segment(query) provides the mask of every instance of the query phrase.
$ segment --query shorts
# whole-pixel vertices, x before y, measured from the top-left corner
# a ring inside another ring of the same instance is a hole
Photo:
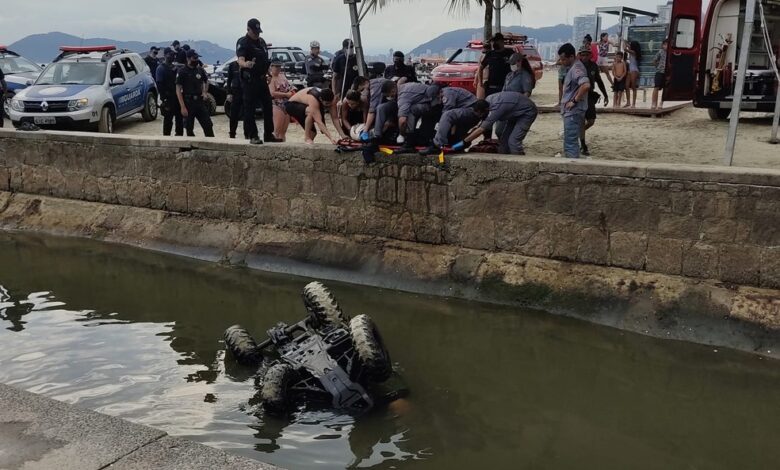
[[[608,57],[605,57],[599,56],[597,64],[601,67],[606,67],[610,66],[610,61]]]
[[[618,81],[616,80],[614,83],[613,88],[614,92],[624,92],[626,89],[626,77]]]
[[[654,81],[654,87],[658,89],[662,89],[666,87],[665,86],[666,78],[665,73],[660,72],[656,72],[655,74]]]
[[[588,105],[587,109],[585,113],[585,119],[589,121],[596,120],[597,114],[596,107],[599,97],[598,93],[590,93],[588,99]]]
[[[308,107],[306,104],[295,102],[287,102],[285,108],[286,113],[292,118],[298,122],[300,126],[305,128],[306,115],[306,111]],[[316,135],[316,127],[313,126],[313,130]]]

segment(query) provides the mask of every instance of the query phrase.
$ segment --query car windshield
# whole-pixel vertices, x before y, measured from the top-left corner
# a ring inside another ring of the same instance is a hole
[[[0,68],[4,74],[8,75],[33,72],[38,74],[42,69],[38,65],[22,57],[8,56],[0,56]]]
[[[478,63],[482,52],[478,50],[464,49],[451,60],[451,62],[468,63]]]
[[[295,60],[299,62],[301,61],[305,61],[306,57],[302,52],[294,52],[293,54],[295,58]]]
[[[35,85],[99,85],[104,83],[106,75],[106,64],[101,62],[61,62],[50,64],[43,72],[36,82]]]

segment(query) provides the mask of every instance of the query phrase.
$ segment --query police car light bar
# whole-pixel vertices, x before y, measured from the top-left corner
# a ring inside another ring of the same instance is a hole
[[[116,50],[116,46],[110,45],[106,45],[102,46],[62,46],[58,49],[64,53],[80,53],[103,52],[108,52]]]

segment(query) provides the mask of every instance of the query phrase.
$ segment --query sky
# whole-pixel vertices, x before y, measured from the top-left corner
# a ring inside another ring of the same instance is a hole
[[[129,2],[94,0],[39,0],[26,2],[13,2],[13,8],[4,8],[0,20],[0,44],[9,44],[30,34],[58,31],[83,37],[107,37],[120,40],[160,41],[197,39],[208,40],[232,49],[237,38],[245,33],[247,20],[252,17],[260,18],[266,40],[276,45],[307,47],[311,39],[320,41],[324,50],[336,51],[350,32],[348,8],[341,0],[136,0]],[[483,26],[483,13],[477,5],[465,14],[451,15],[445,8],[446,0],[399,0],[398,4],[389,7],[376,14],[369,13],[363,24],[363,39],[367,54],[385,53],[390,48],[407,51],[445,32],[455,29]],[[618,2],[583,0],[523,0],[524,10],[522,14],[506,9],[503,15],[503,24],[539,27],[564,23],[575,15],[592,13],[597,6],[609,6],[613,3],[653,11],[666,0],[622,0]]]

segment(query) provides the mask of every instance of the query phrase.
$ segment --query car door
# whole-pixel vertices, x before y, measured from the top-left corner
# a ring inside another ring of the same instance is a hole
[[[667,74],[667,83],[664,92],[664,101],[688,101],[693,99],[696,85],[696,73],[701,44],[702,16],[702,0],[674,0],[673,5],[668,42],[666,76]]]
[[[144,98],[143,93],[144,89],[144,85],[141,74],[134,63],[129,56],[121,59],[120,60],[126,75],[129,89],[129,111],[142,109],[144,103]]]
[[[109,81],[112,95],[116,108],[116,113],[117,117],[125,114],[130,111],[131,107],[130,98],[130,93],[131,89],[127,81],[125,73],[120,63],[119,58],[111,61],[109,68]],[[113,84],[114,80],[122,78],[123,84]]]

